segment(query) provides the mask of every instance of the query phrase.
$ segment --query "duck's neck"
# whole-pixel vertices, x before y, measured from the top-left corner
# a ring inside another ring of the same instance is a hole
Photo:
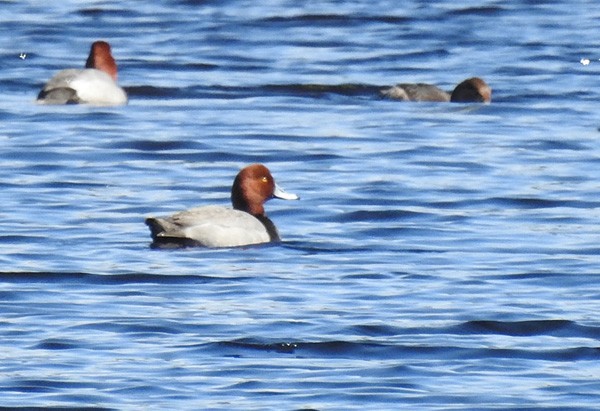
[[[115,82],[117,81],[117,67],[116,63],[114,59],[111,55],[99,55],[99,53],[91,52],[87,60],[85,67],[88,68],[94,68],[103,71],[112,77]]]
[[[274,224],[269,218],[264,215],[259,215],[261,216],[255,216],[265,227],[270,238],[271,243],[272,242],[276,242],[281,240],[280,239],[277,228]]]
[[[241,189],[240,190],[235,184],[232,192],[231,199],[233,208],[242,211],[246,212],[258,218],[260,216],[265,216],[265,212],[262,198],[255,198],[246,196]]]

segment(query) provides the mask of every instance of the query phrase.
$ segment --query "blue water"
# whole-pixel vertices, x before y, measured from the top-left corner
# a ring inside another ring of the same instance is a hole
[[[373,410],[402,409],[451,410],[597,410],[600,399],[600,228],[600,117],[600,53],[597,40],[600,4],[592,1],[438,1],[171,1],[159,2],[1,2],[0,165],[0,407],[133,410]],[[228,205],[231,182],[240,168],[255,161],[267,164],[282,187],[303,197],[299,202],[270,201],[266,209],[282,235],[283,244],[221,250],[152,250],[144,218],[205,204]],[[130,102],[126,107],[39,106],[32,103],[41,86],[57,69],[83,66],[92,40],[110,40]],[[432,82],[446,89],[471,76],[482,76],[494,90],[492,105],[389,102],[378,97],[378,88],[401,82]]]

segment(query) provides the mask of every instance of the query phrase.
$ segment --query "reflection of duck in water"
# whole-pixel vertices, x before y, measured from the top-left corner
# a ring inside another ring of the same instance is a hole
[[[421,83],[402,83],[387,89],[381,90],[381,94],[385,97],[398,100],[407,101],[452,102],[480,102],[487,103],[491,102],[491,95],[492,91],[485,81],[478,77],[474,77],[465,80],[456,86],[452,93],[448,93],[433,85]]]

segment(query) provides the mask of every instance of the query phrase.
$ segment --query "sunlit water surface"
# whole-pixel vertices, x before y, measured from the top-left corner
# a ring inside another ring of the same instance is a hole
[[[600,170],[598,25],[600,4],[589,1],[398,2],[394,1],[191,1],[139,2],[1,2],[0,21],[1,90],[0,235],[0,406],[156,410],[302,410],[469,409],[596,410],[600,399],[600,285],[599,266]],[[152,250],[144,218],[211,203],[228,205],[231,182],[240,168],[255,161],[267,164],[280,185],[302,197],[298,203],[274,200],[266,205],[284,240],[281,244],[235,249]],[[38,106],[32,102],[41,86],[57,69],[83,66],[92,40],[110,40],[130,102],[126,107]],[[431,82],[448,89],[471,75],[483,77],[494,89],[492,105],[405,103],[380,99],[379,88],[401,82]]]

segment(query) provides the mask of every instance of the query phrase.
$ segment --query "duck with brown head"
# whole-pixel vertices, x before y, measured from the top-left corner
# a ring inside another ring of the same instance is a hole
[[[103,105],[122,105],[127,103],[127,96],[124,90],[117,85],[117,65],[112,55],[110,45],[104,41],[97,41],[92,44],[84,69],[68,69],[62,70],[49,80],[38,95],[37,102],[41,104],[80,104]]]
[[[404,101],[433,102],[475,102],[490,103],[492,91],[485,81],[477,77],[473,77],[463,81],[456,86],[452,93],[448,93],[434,85],[421,83],[402,83],[387,89],[381,90],[381,94],[387,98]]]
[[[242,169],[235,178],[231,192],[232,208],[217,206],[207,206],[195,208],[177,213],[171,216],[158,218],[152,217],[146,219],[146,223],[150,228],[153,241],[152,246],[158,248],[167,248],[193,246],[216,247],[232,247],[271,242],[281,240],[274,224],[266,215],[263,204],[271,198],[278,198],[288,200],[298,200],[298,196],[283,191],[275,182],[268,168],[261,164],[253,164]]]

